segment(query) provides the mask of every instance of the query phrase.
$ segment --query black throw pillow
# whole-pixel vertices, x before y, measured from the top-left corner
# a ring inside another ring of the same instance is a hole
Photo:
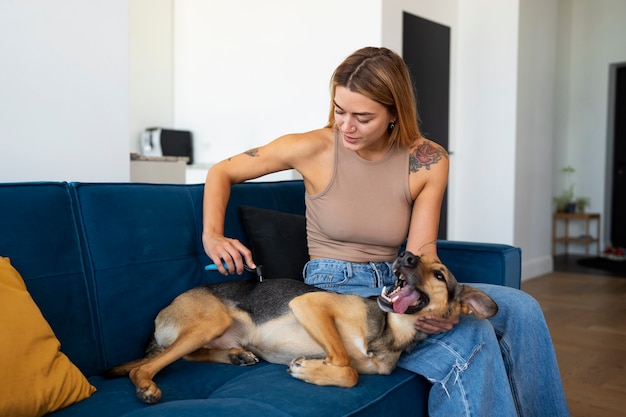
[[[239,206],[239,212],[255,263],[262,266],[263,277],[267,279],[278,278],[288,278],[302,281],[302,271],[304,266],[309,259],[306,235],[306,229],[305,216],[248,206]]]

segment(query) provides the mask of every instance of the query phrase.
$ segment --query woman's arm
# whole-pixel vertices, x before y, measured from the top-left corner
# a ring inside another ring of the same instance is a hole
[[[256,267],[250,250],[238,240],[224,236],[225,213],[230,195],[230,189],[232,185],[275,172],[296,168],[303,176],[307,187],[321,178],[314,170],[324,165],[321,161],[322,151],[327,148],[328,139],[332,138],[327,128],[300,134],[294,134],[283,136],[260,148],[255,148],[220,162],[209,169],[205,182],[203,206],[203,226],[202,237],[204,249],[222,274],[233,273],[241,274],[244,270],[244,262],[252,268]],[[225,263],[228,269],[224,268]]]
[[[439,145],[428,140],[424,140],[412,149],[410,155],[410,166],[409,181],[412,197],[414,201],[411,217],[407,242],[407,250],[417,255],[426,255],[438,259],[436,242],[438,234],[441,207],[445,191],[447,186],[449,163],[447,152]]]
[[[202,238],[205,251],[215,264],[222,274],[233,273],[241,274],[244,270],[244,262],[252,268],[256,267],[250,250],[238,240],[230,238],[224,236],[224,227],[226,207],[230,196],[230,190],[232,185],[270,173],[292,168],[279,151],[290,139],[288,135],[277,139],[266,146],[252,149],[222,161],[211,167],[205,180],[203,207],[203,225]]]
[[[436,242],[438,233],[441,205],[447,184],[449,164],[448,155],[444,149],[435,143],[425,140],[413,149],[410,156],[410,178],[411,190],[414,201],[407,243],[407,250],[419,256],[424,255],[438,259]],[[438,334],[450,330],[459,320],[458,316],[445,319],[432,316],[425,316],[417,320],[415,326],[418,330],[427,334]]]
[[[256,267],[252,259],[251,251],[236,239],[226,238],[224,232],[225,211],[230,195],[230,189],[234,182],[229,170],[237,167],[229,166],[224,161],[215,165],[209,170],[205,182],[203,204],[203,224],[202,239],[205,252],[213,261],[221,274],[234,273],[240,274],[244,271],[243,262],[247,263],[252,269]],[[223,264],[226,264],[228,269],[224,268]]]

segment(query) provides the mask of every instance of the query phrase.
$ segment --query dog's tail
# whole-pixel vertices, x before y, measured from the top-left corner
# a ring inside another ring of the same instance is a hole
[[[144,358],[132,361],[116,366],[112,368],[108,369],[101,373],[101,375],[107,378],[114,378],[119,377],[128,376],[132,369],[139,367],[164,350],[164,348],[157,343],[153,335],[147,345]]]

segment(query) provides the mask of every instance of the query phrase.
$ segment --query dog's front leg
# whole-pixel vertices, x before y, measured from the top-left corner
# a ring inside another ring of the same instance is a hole
[[[325,360],[315,359],[307,359],[303,357],[292,360],[287,371],[295,378],[313,384],[321,386],[335,386],[345,388],[352,388],[358,383],[358,375],[357,371],[349,366],[336,366]]]
[[[299,323],[324,350],[327,356],[324,360],[299,358],[292,361],[288,370],[291,375],[298,379],[318,385],[330,385],[349,388],[354,386],[358,381],[358,372],[350,366],[350,359],[335,323],[337,313],[336,309],[341,307],[334,303],[332,295],[325,293],[310,293],[295,298],[290,303],[290,307]]]

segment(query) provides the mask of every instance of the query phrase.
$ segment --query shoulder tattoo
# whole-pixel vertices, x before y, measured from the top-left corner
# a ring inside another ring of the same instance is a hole
[[[409,169],[410,173],[418,172],[423,166],[429,171],[431,166],[439,162],[443,157],[447,158],[448,156],[446,151],[439,147],[435,146],[429,140],[423,140],[425,141],[415,147],[415,149],[411,151],[409,158]]]

